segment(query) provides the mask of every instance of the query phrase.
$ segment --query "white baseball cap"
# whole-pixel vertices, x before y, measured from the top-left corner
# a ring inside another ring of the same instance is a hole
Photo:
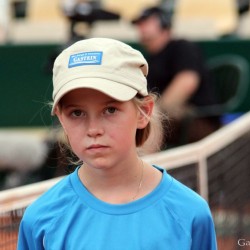
[[[125,43],[113,39],[105,38],[91,38],[79,41],[62,51],[55,61],[53,71],[53,100],[52,115],[54,115],[55,107],[63,96],[67,93],[75,89],[82,88],[89,88],[97,90],[119,101],[126,101],[130,100],[138,94],[142,96],[148,96],[146,76],[148,72],[148,66],[147,62],[141,53]]]

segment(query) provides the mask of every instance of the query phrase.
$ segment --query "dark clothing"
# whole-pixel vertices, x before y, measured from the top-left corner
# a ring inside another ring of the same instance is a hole
[[[153,55],[145,55],[149,65],[148,84],[149,90],[161,94],[165,90],[176,75],[182,71],[187,70],[191,70],[197,72],[200,78],[200,83],[197,90],[189,100],[188,103],[191,106],[209,106],[216,103],[215,94],[201,52],[196,44],[185,40],[171,40],[165,47],[165,48],[158,53]],[[199,140],[219,128],[220,124],[218,117],[211,117],[196,119],[189,119],[186,118],[181,121],[172,120],[171,126],[166,133],[166,137],[164,140],[164,144],[179,145]]]
[[[208,73],[205,67],[201,52],[196,44],[189,42],[185,40],[171,40],[164,49],[157,54],[153,55],[148,55],[147,60],[149,65],[149,69],[148,80],[149,89],[154,91],[160,94],[162,94],[164,90],[176,75],[180,72],[184,70],[192,70],[198,73],[201,79],[200,84],[198,89],[189,101],[189,103],[198,106],[210,105],[216,102],[213,92],[212,87],[210,83]]]

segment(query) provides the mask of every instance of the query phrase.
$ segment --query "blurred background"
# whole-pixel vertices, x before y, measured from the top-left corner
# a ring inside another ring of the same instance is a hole
[[[233,56],[239,56],[244,62],[246,68],[239,78],[244,78],[240,86],[227,86],[223,91],[230,94],[233,99],[233,104],[222,111],[230,114],[226,119],[225,123],[250,110],[250,98],[248,98],[250,91],[248,79],[250,58],[250,19],[249,0],[208,0],[204,1],[196,0],[135,0],[107,0],[94,1],[78,0],[0,0],[0,140],[0,170],[2,169],[0,188],[5,189],[23,184],[45,179],[65,173],[62,167],[58,169],[58,163],[62,163],[57,156],[59,150],[55,144],[58,139],[57,122],[50,114],[50,106],[52,87],[52,70],[54,59],[62,49],[77,40],[92,37],[107,37],[121,40],[138,49],[143,50],[140,44],[137,30],[131,23],[145,8],[158,5],[172,14],[172,30],[173,36],[188,39],[198,44],[202,50],[206,61],[218,56],[228,55]],[[21,179],[19,169],[23,174],[25,169],[29,172],[28,179],[26,171]],[[18,177],[14,176],[14,170],[18,170]],[[35,153],[25,153],[32,149]],[[22,155],[23,163],[18,157]],[[235,60],[230,56],[227,60]],[[231,74],[226,78],[232,78]],[[17,150],[19,154],[15,157]],[[47,167],[45,171],[43,166]]]
[[[216,57],[230,56],[226,60],[233,61],[235,57],[244,60],[244,72],[240,70],[240,74],[236,89],[232,89],[231,84],[224,87],[224,96],[230,95],[230,103],[222,112],[226,114],[223,127],[228,126],[250,112],[250,83],[249,78],[250,66],[250,0],[244,0],[141,0],[102,0],[98,1],[64,0],[0,0],[0,191],[46,180],[64,175],[72,171],[74,167],[68,165],[66,157],[61,155],[58,143],[61,139],[57,120],[50,116],[50,103],[52,99],[52,67],[55,58],[62,49],[77,40],[92,37],[107,37],[121,40],[142,51],[139,41],[138,34],[131,22],[144,8],[159,5],[172,13],[172,29],[174,37],[180,37],[188,39],[199,45],[207,62]],[[241,249],[237,241],[241,236],[250,242],[250,168],[249,135],[250,127],[245,127],[241,135],[233,140],[238,142],[232,146],[225,145],[225,150],[208,154],[206,159],[209,163],[207,182],[209,193],[204,192],[213,208],[217,229],[220,234],[220,249]],[[174,175],[198,192],[202,191],[193,183],[201,183],[204,179],[198,179],[200,171],[196,167],[191,171],[193,164],[183,163],[187,168],[182,172],[169,169]],[[239,190],[234,195],[230,188],[233,182]],[[225,140],[229,136],[224,133],[218,140]],[[182,150],[182,146],[189,146],[184,144],[170,150]],[[227,195],[232,197],[230,201],[226,199]],[[234,206],[240,198],[241,202]],[[13,249],[11,248],[1,248],[0,240],[0,249]],[[245,152],[239,157],[239,152]],[[238,217],[244,212],[244,217]],[[210,145],[206,150],[211,151]],[[232,226],[225,230],[225,226]],[[243,249],[250,249],[248,245]],[[239,161],[243,164],[238,166]]]
[[[125,2],[121,0],[113,1],[115,0],[86,1],[82,0],[56,0],[52,1],[44,0],[1,0],[0,4],[0,40],[1,44],[6,44],[62,43],[66,43],[70,38],[70,27],[73,21],[82,21],[76,29],[81,34],[89,36],[98,36],[113,37],[119,39],[124,39],[130,41],[137,41],[137,36],[135,30],[128,22],[137,16],[142,9],[151,6],[160,5],[173,12],[173,27],[174,33],[178,36],[184,36],[196,40],[207,39],[211,40],[218,39],[225,36],[232,36],[244,39],[249,38],[249,1],[245,0],[222,0],[218,2],[211,0],[207,1],[189,0],[141,0],[135,1],[129,0]]]

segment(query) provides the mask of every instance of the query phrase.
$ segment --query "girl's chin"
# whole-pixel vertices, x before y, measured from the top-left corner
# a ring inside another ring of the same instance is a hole
[[[86,162],[82,161],[84,162],[83,166],[87,166],[88,168],[97,169],[107,169],[111,168],[110,163],[109,165],[106,161],[99,159],[97,160]]]

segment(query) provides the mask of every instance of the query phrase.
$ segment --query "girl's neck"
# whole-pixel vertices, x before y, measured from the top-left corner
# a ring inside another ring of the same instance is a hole
[[[78,173],[81,180],[84,185],[93,195],[102,200],[111,203],[125,203],[134,200],[139,197],[143,185],[144,169],[144,164],[142,160],[138,158],[135,162],[126,165],[116,166],[112,168],[104,169],[95,169],[87,165],[84,165],[80,168]]]
[[[141,198],[154,190],[156,186],[160,183],[162,177],[162,173],[155,168],[142,161],[139,159],[134,167],[132,166],[127,166],[123,169],[119,171],[115,171],[105,170],[101,172],[97,173],[87,166],[82,166],[79,170],[79,176],[82,182],[89,191],[91,193],[96,197],[101,200],[108,203],[115,204],[122,204],[130,202],[137,199]]]

